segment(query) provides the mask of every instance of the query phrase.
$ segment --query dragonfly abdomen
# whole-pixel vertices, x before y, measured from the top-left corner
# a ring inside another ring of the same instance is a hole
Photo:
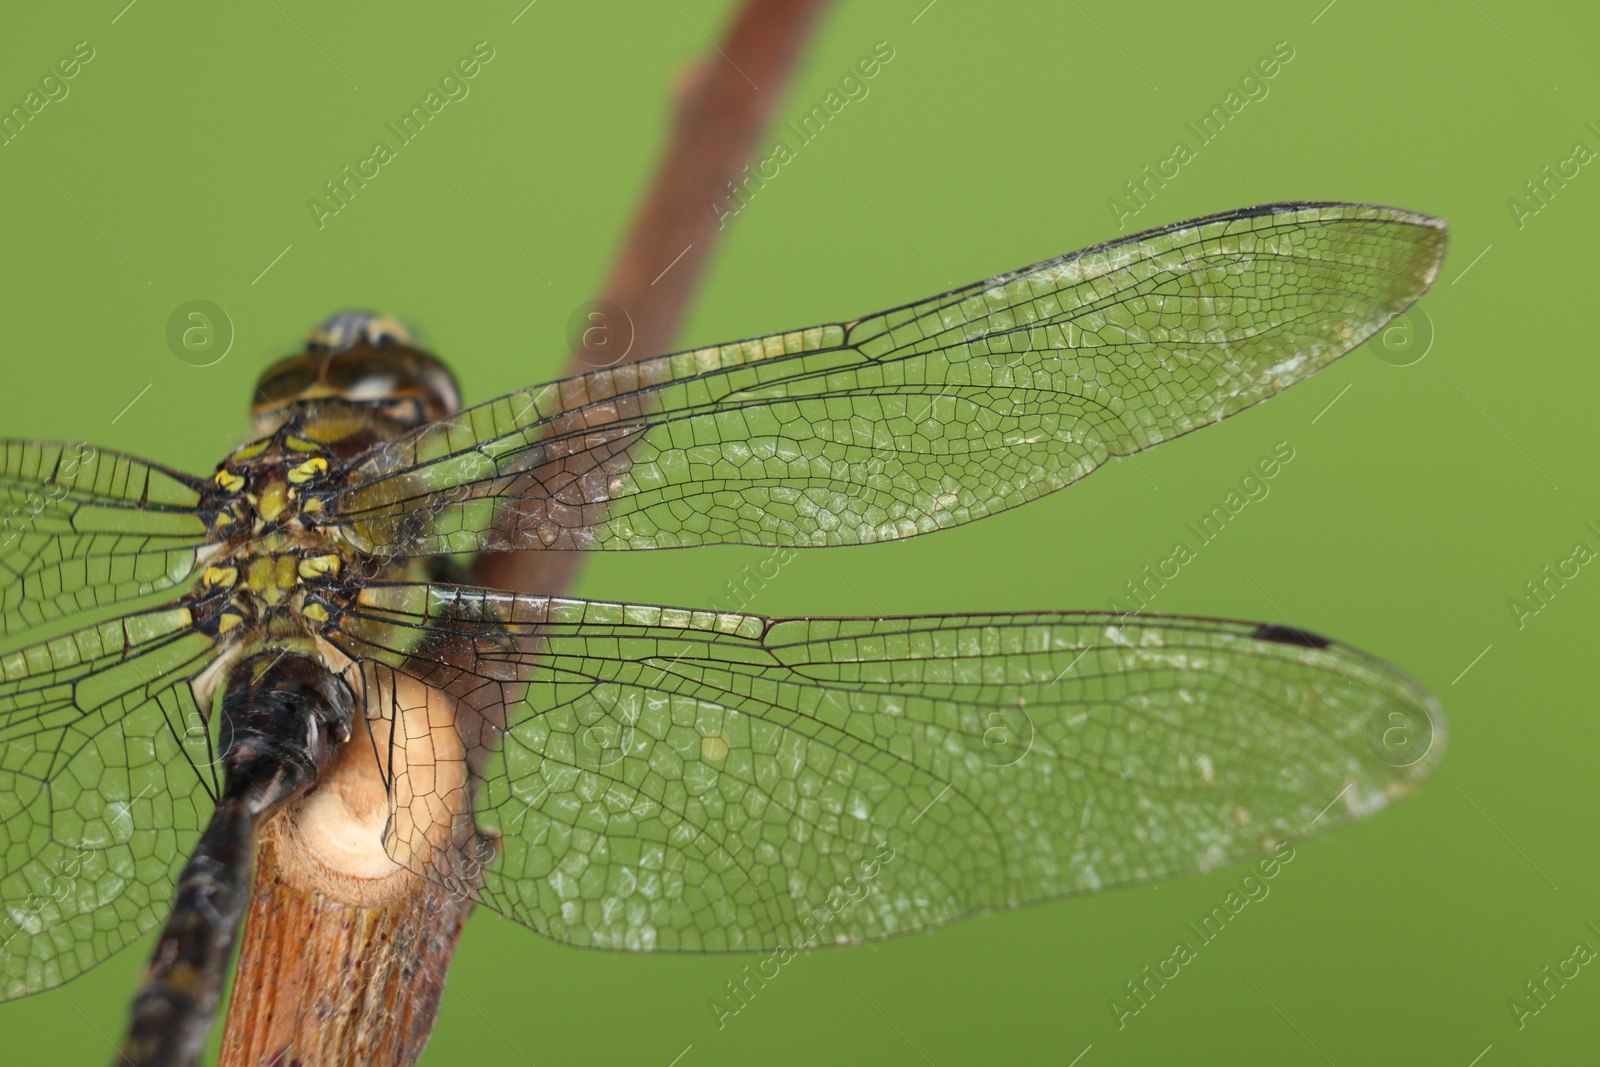
[[[335,750],[350,738],[356,698],[344,681],[315,658],[278,651],[260,652],[235,666],[223,698],[220,749],[225,785],[212,818],[177,883],[174,907],[135,999],[130,1030],[117,1063],[134,1067],[176,1067],[197,1062],[213,1020],[232,948],[248,904],[257,832],[268,817],[313,786]]]

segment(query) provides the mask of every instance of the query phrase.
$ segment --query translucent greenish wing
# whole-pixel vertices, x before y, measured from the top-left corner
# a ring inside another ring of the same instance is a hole
[[[979,913],[1206,869],[1372,814],[1430,774],[1444,750],[1444,714],[1428,692],[1394,668],[1355,649],[1286,627],[1194,618],[1080,613],[844,619],[782,619],[520,596],[446,586],[386,585],[367,588],[332,638],[356,659],[399,668],[480,708],[502,702],[512,708],[503,728],[479,732],[477,824],[500,841],[480,891],[483,902],[559,941],[604,948],[688,951],[759,950],[883,938]],[[409,796],[451,776],[413,762],[393,792]],[[391,855],[413,855],[415,841],[390,839]]]
[[[0,440],[0,638],[61,618],[90,612],[180,584],[193,572],[199,547],[206,542],[206,525],[196,513],[201,484],[190,477],[135,458],[80,443]]]
[[[490,549],[643,549],[724,543],[809,546],[877,542],[957,525],[1030,501],[1076,481],[1114,456],[1126,456],[1227,417],[1304,379],[1365,340],[1419,297],[1436,277],[1447,239],[1442,221],[1400,210],[1353,204],[1276,204],[1186,222],[1101,245],[865,318],[645,360],[514,393],[414,432],[355,461],[343,486],[323,493],[326,518],[364,550],[387,556]]]
[[[195,631],[187,608],[170,607],[124,616],[0,655],[0,1001],[60,985],[96,964],[153,926],[170,905],[173,880],[210,813],[215,788],[209,736],[186,681],[212,660],[213,640]]]

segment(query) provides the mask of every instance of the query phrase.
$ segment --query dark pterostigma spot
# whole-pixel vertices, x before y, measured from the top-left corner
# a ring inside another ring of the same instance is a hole
[[[1231,213],[1235,218],[1249,218],[1280,214],[1289,214],[1303,209],[1310,206],[1308,202],[1296,201],[1281,201],[1265,204],[1250,206]]]
[[[1324,649],[1333,644],[1332,640],[1315,633],[1294,627],[1269,623],[1257,626],[1248,636],[1255,639],[1315,649]]]

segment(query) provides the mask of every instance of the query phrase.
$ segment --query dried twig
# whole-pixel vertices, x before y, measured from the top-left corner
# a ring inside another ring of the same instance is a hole
[[[749,0],[732,26],[724,46],[685,79],[672,142],[651,189],[636,215],[631,233],[604,292],[605,301],[621,311],[625,320],[607,324],[628,334],[627,359],[634,360],[670,352],[680,322],[720,230],[715,206],[728,201],[728,185],[739,178],[786,87],[792,66],[824,0]],[[472,577],[480,585],[529,593],[558,595],[566,590],[580,565],[582,552],[486,553],[476,563]],[[575,374],[594,368],[580,353],[569,370]]]

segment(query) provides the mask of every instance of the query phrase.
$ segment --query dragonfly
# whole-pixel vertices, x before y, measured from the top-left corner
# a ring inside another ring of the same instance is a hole
[[[452,372],[391,317],[340,313],[260,377],[251,411],[255,435],[204,478],[87,444],[6,440],[0,448],[0,916],[0,998],[15,998],[64,984],[167,919],[122,1051],[129,1063],[191,1063],[204,1043],[247,896],[252,852],[269,821],[296,819],[301,845],[355,877],[441,876],[477,862],[477,901],[559,943],[655,952],[753,952],[882,939],[975,915],[1218,867],[1372,814],[1416,788],[1441,759],[1446,723],[1436,698],[1402,671],[1360,650],[1292,625],[1111,611],[790,618],[504,592],[461,584],[463,555],[488,551],[628,551],[731,545],[807,548],[885,543],[962,525],[1047,496],[1105,465],[1232,416],[1321,370],[1402,314],[1436,279],[1447,242],[1445,223],[1410,211],[1360,204],[1295,201],[1211,215],[1111,241],[872,315],[607,367],[463,408]],[[380,783],[364,816],[347,826],[322,783],[359,763]]]

